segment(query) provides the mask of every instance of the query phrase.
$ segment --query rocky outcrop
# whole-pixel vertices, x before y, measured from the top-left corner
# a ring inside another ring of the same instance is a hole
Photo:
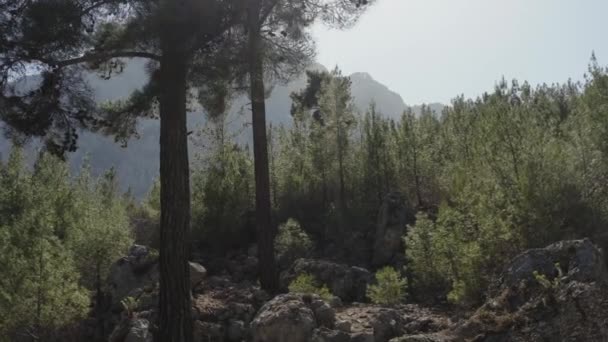
[[[282,273],[281,278],[281,285],[285,288],[299,275],[305,273],[313,275],[320,283],[327,285],[332,294],[347,302],[360,301],[366,301],[366,291],[367,285],[373,281],[373,275],[367,270],[363,268],[330,262],[329,261],[308,259],[298,259],[288,271]]]
[[[193,301],[193,317],[196,321],[194,335],[204,337],[201,341],[242,341],[248,339],[248,332],[250,324],[259,308],[269,299],[268,295],[253,284],[248,282],[238,283],[233,283],[229,277],[211,276],[196,288]]]
[[[409,210],[405,207],[405,202],[402,195],[396,191],[387,195],[379,211],[374,241],[372,265],[377,266],[381,266],[396,262],[396,259],[403,255],[404,251],[402,241],[410,215]]]
[[[544,248],[528,250],[513,259],[508,266],[490,299],[468,319],[450,329],[435,334],[404,336],[394,342],[422,341],[426,342],[449,341],[512,341],[517,342],[532,341],[608,341],[608,289],[606,279],[606,268],[602,251],[593,245],[588,239],[557,242]]]
[[[500,286],[503,288],[517,285],[523,281],[530,281],[534,280],[534,271],[551,279],[556,277],[561,272],[564,281],[574,281],[587,282],[598,281],[604,283],[608,283],[608,275],[602,252],[588,239],[579,240],[561,241],[550,245],[544,248],[531,249],[524,252],[519,255],[512,260],[501,278]]]
[[[339,321],[344,322],[350,326],[349,332],[352,340],[370,340],[376,342],[386,342],[393,338],[410,333],[437,332],[445,329],[450,326],[450,321],[441,314],[430,309],[411,304],[407,305],[402,305],[391,308],[386,308],[373,305],[368,305],[360,304],[338,310],[335,318]]]
[[[158,257],[152,253],[150,249],[144,246],[138,245],[133,245],[129,250],[128,255],[120,259],[111,266],[108,277],[108,286],[111,297],[112,305],[114,309],[121,309],[120,301],[129,296],[136,298],[141,294],[144,288],[154,287],[159,278],[158,262]]]
[[[158,301],[157,292],[157,285],[159,277],[158,254],[146,246],[134,245],[129,250],[128,255],[120,259],[111,266],[107,282],[113,310],[122,310],[121,301],[127,297],[132,297],[140,303],[139,310],[145,310],[156,306]],[[190,282],[193,289],[197,286],[205,279],[207,272],[203,266],[195,262],[189,262],[190,272]]]
[[[262,307],[251,324],[251,336],[253,341],[274,341],[278,342],[303,341],[326,342],[387,342],[391,339],[412,332],[435,332],[445,329],[449,326],[449,320],[443,316],[432,311],[415,305],[403,305],[390,308],[360,304],[335,309],[315,295],[286,294],[277,296]]]

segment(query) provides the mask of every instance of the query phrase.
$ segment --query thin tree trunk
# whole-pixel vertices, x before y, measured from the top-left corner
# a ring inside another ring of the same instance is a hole
[[[95,307],[97,324],[97,328],[99,340],[103,340],[105,336],[104,321],[102,316],[103,312],[103,294],[101,285],[101,267],[99,261],[96,264],[96,279],[95,283],[96,289],[96,300]]]
[[[169,16],[173,16],[170,23],[176,23],[167,28],[167,32],[161,36],[161,46],[162,52],[160,78],[162,90],[160,97],[160,170],[161,190],[160,289],[160,324],[157,342],[193,342],[192,329],[190,279],[188,262],[189,252],[190,196],[186,104],[186,83],[188,56],[180,34],[178,14],[186,8],[184,2],[176,1],[168,3]]]
[[[38,260],[38,266],[39,274],[37,288],[36,313],[36,318],[35,329],[34,329],[36,337],[35,340],[39,340],[41,335],[41,326],[42,304],[43,299],[42,288],[42,284],[44,280],[44,264],[43,259],[44,253],[42,239],[41,237],[41,247]]]
[[[263,75],[264,74],[260,27],[260,18],[261,0],[252,0],[249,5],[248,22],[250,58],[249,62],[250,86],[252,106],[252,116],[256,194],[256,225],[258,246],[259,268],[259,275],[261,287],[271,293],[276,293],[279,287],[274,252],[274,245],[275,229],[272,225],[271,218],[270,188],[269,173],[268,152],[265,111],[265,93]]]
[[[341,220],[345,219],[346,213],[346,192],[345,187],[344,162],[344,153],[345,153],[342,139],[341,130],[340,124],[338,119],[337,136],[337,144],[339,175],[339,187],[340,185],[339,194],[339,200]]]
[[[415,141],[413,145],[413,152],[412,150],[413,158],[413,167],[416,192],[417,201],[418,207],[419,209],[423,207],[422,202],[421,188],[419,175],[418,164],[418,154],[417,141]]]

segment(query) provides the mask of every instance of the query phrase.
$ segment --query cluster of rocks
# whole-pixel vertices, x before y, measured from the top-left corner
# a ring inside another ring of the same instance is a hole
[[[348,307],[334,308],[317,296],[302,294],[284,294],[274,298],[263,306],[254,319],[251,325],[251,337],[253,342],[285,341],[304,342],[308,341],[321,342],[386,342],[395,337],[401,336],[409,331],[438,331],[446,328],[449,321],[441,316],[413,305],[390,308],[384,308],[372,305],[358,304]]]
[[[454,341],[540,341],[608,341],[608,280],[606,266],[602,252],[587,239],[557,242],[544,248],[527,250],[511,261],[495,288],[491,291],[494,295],[468,319],[441,332],[432,334],[404,336],[392,342],[411,342],[418,341],[431,342]]]
[[[453,323],[445,313],[411,304],[385,307],[357,302],[365,299],[365,288],[372,280],[372,274],[365,269],[321,260],[299,259],[280,277],[284,285],[302,273],[312,274],[342,300],[328,302],[315,295],[289,293],[271,298],[252,281],[234,276],[228,271],[209,277],[204,267],[197,263],[191,263],[191,278],[193,290],[194,341],[315,342],[425,342],[472,341],[608,341],[608,273],[602,252],[588,240],[575,240],[556,243],[545,248],[528,250],[512,260],[497,283],[490,291],[489,300],[470,317]],[[112,308],[121,315],[113,324],[114,328],[109,340],[115,342],[152,342],[152,332],[156,316],[158,270],[154,255],[143,246],[134,246],[128,255],[111,267],[110,282]],[[137,298],[137,312],[127,314],[116,306],[126,297]]]
[[[108,340],[112,342],[147,342],[152,341],[153,322],[157,319],[159,270],[158,261],[158,255],[146,246],[134,245],[129,250],[128,255],[120,259],[111,266],[107,281],[108,289],[107,308],[105,317],[103,317],[106,327],[111,333]],[[190,280],[191,286],[194,290],[200,285],[207,275],[206,269],[198,263],[190,262]],[[124,306],[131,306],[127,310]]]
[[[268,295],[253,284],[248,282],[236,283],[226,276],[214,276],[208,278],[195,292],[193,302],[193,315],[195,320],[194,333],[196,341],[241,341],[249,339],[249,326],[255,315],[262,305],[270,299]]]

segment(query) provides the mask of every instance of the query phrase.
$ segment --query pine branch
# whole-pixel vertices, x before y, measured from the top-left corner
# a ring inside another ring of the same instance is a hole
[[[59,61],[48,60],[43,58],[37,59],[41,62],[53,67],[62,68],[73,65],[90,62],[98,62],[115,58],[145,58],[157,61],[160,61],[161,56],[151,53],[147,52],[135,51],[111,51],[113,52],[89,53],[85,53],[83,56],[65,60]]]

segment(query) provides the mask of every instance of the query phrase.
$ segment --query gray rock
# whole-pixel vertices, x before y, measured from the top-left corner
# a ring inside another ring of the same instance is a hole
[[[284,294],[275,297],[264,305],[256,315],[251,324],[252,341],[257,342],[268,342],[272,341],[281,342],[307,342],[311,340],[314,330],[317,326],[313,310],[304,302],[302,295],[292,294]]]
[[[131,321],[130,328],[123,342],[152,342],[153,338],[152,334],[149,330],[149,324],[148,320],[144,319],[135,319]]]
[[[598,281],[607,285],[608,281],[606,266],[603,260],[603,256],[602,251],[592,244],[589,239],[578,240],[561,241],[543,248],[530,249],[515,257],[510,263],[507,269],[503,274],[500,284],[502,288],[514,286],[525,280],[529,281],[534,280],[534,274],[535,271],[552,279],[558,275],[558,271],[555,264],[558,263],[562,273],[569,280],[584,281],[582,282]]]
[[[367,269],[345,265],[322,260],[306,259],[297,259],[288,271],[282,273],[281,278],[281,285],[286,288],[298,275],[305,273],[313,275],[319,282],[328,286],[332,294],[347,302],[358,301],[365,301],[367,285],[373,281],[373,276]]]
[[[129,254],[111,265],[107,281],[112,301],[112,306],[116,309],[121,309],[120,301],[129,296],[137,297],[143,292],[143,288],[150,287],[154,287],[159,278],[159,274],[157,258],[151,255],[147,247],[138,245],[134,245],[129,250]]]
[[[159,273],[158,256],[151,252],[146,246],[134,245],[130,247],[128,255],[120,259],[111,265],[107,281],[114,311],[122,308],[120,303],[124,298],[129,297],[139,298],[141,296],[145,297],[146,308],[154,306],[158,299],[155,295],[151,297],[146,293],[152,292],[148,289],[155,289],[159,279]],[[190,272],[190,280],[192,288],[201,283],[207,274],[206,269],[200,264],[193,262],[189,262]]]
[[[329,304],[334,308],[338,308],[343,306],[342,299],[341,301],[340,297],[332,295],[331,299],[329,300]]]
[[[318,325],[329,328],[333,328],[335,324],[335,310],[327,303],[322,300],[318,299],[312,302],[310,306],[313,310]]]
[[[392,338],[400,336],[405,333],[404,326],[404,319],[396,310],[390,309],[381,309],[371,322],[374,335],[374,340],[377,342],[386,342]]]
[[[194,288],[199,284],[205,279],[207,274],[207,270],[201,265],[199,263],[193,262],[189,262],[190,272],[190,278],[191,288]]]
[[[403,254],[404,248],[402,242],[402,238],[405,234],[406,228],[410,214],[405,205],[405,201],[402,195],[397,192],[392,192],[387,195],[384,200],[379,212],[375,235],[373,251],[372,264],[375,266],[387,265],[396,259],[398,255]]]

